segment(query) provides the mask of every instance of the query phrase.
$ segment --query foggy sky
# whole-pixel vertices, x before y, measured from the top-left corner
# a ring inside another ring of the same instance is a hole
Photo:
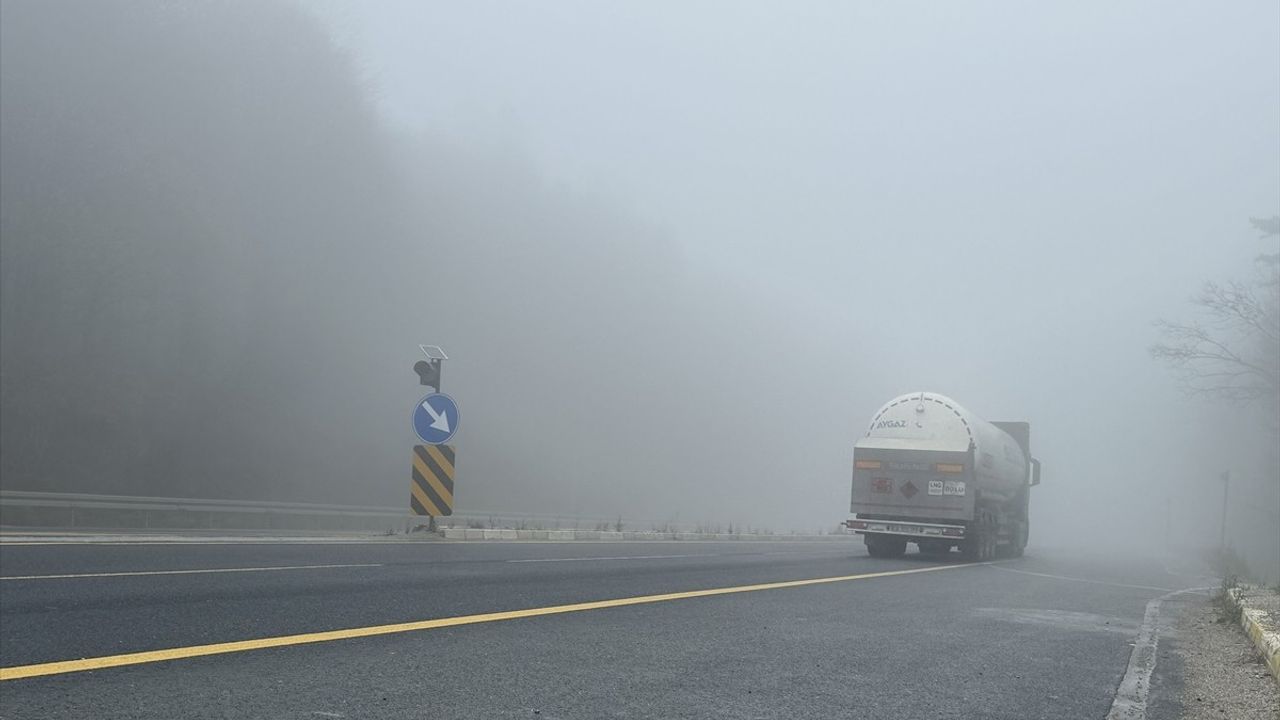
[[[236,3],[191,6],[71,4],[25,13],[25,33],[5,38],[5,462],[34,444],[60,463],[40,478],[5,474],[6,488],[75,477],[70,489],[93,490],[96,458],[67,459],[59,444],[84,435],[123,449],[109,466],[121,485],[147,475],[171,492],[390,505],[408,501],[409,411],[422,392],[410,370],[420,341],[446,347],[445,388],[461,405],[457,498],[460,511],[576,513],[658,522],[734,524],[781,529],[832,529],[847,516],[852,445],[883,401],[915,389],[946,393],[986,420],[1029,420],[1045,483],[1032,494],[1033,544],[1103,536],[1153,544],[1167,517],[1190,524],[1215,502],[1217,473],[1228,467],[1262,485],[1255,417],[1180,396],[1170,374],[1148,356],[1156,318],[1182,319],[1203,280],[1247,279],[1262,245],[1247,220],[1280,210],[1280,8],[1268,3],[1023,6],[1008,4],[442,3],[309,1],[297,7]],[[46,388],[61,398],[54,413],[39,399]],[[221,464],[191,460],[212,447]],[[49,307],[21,305],[46,291]],[[91,356],[93,373],[68,359]]]
[[[737,478],[740,489],[762,495],[796,522],[837,511],[847,495],[849,448],[866,419],[888,396],[916,389],[944,391],[988,419],[1028,418],[1047,476],[1033,503],[1038,520],[1062,534],[1098,508],[1116,522],[1163,503],[1170,483],[1195,489],[1228,460],[1213,426],[1238,416],[1183,399],[1146,353],[1156,317],[1178,317],[1202,280],[1244,276],[1260,246],[1245,219],[1274,212],[1280,190],[1280,12],[1273,3],[1012,5],[1007,3],[662,4],[352,3],[314,2],[379,89],[379,106],[403,132],[525,158],[544,182],[572,193],[596,196],[661,228],[676,243],[704,301],[735,290],[747,317],[710,317],[749,336],[741,345],[759,371],[749,390],[769,397],[758,418],[724,417],[726,424],[780,423],[794,467],[781,491],[762,478]],[[778,447],[724,446],[725,453],[778,454]],[[697,432],[675,412],[679,434]],[[452,375],[469,380],[464,360]]]

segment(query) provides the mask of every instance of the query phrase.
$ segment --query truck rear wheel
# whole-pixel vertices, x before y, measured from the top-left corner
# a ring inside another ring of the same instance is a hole
[[[1013,543],[1010,548],[1009,553],[1010,557],[1022,557],[1029,538],[1029,527],[1027,522],[1020,522],[1016,531]]]
[[[980,532],[965,543],[962,552],[966,560],[971,561],[984,562],[994,559],[996,555],[997,546],[995,537],[989,532]]]
[[[980,522],[971,527],[972,534],[960,544],[961,553],[964,560],[971,562],[983,562],[995,559],[997,552],[997,539],[989,515],[984,512],[980,516]]]
[[[1008,543],[996,547],[995,558],[1014,558],[1022,556],[1027,543],[1028,531],[1026,522],[1015,521],[1012,526]]]

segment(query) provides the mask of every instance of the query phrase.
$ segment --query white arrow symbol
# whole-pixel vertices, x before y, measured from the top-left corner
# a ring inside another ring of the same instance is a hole
[[[450,433],[450,430],[447,413],[438,412],[431,406],[429,402],[425,401],[421,404],[426,411],[431,416],[432,420],[430,427],[446,433]]]

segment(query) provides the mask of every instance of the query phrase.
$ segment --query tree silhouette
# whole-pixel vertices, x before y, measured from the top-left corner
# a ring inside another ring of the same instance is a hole
[[[1190,394],[1213,397],[1237,403],[1258,403],[1275,411],[1280,399],[1280,253],[1263,253],[1257,257],[1257,276],[1253,282],[1207,282],[1193,301],[1200,317],[1186,322],[1156,321],[1163,339],[1150,347],[1151,355],[1173,367],[1181,387]],[[1261,231],[1264,240],[1280,237],[1280,216],[1251,220],[1252,225]]]

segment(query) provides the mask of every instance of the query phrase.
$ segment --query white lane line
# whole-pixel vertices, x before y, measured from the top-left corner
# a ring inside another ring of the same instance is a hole
[[[649,555],[639,556],[615,556],[593,557],[555,558],[505,560],[509,563],[534,563],[557,562],[600,561],[627,560],[662,559],[675,558],[704,557],[717,557],[721,554],[700,554]]]
[[[376,564],[338,564],[256,567],[204,569],[183,570],[141,571],[105,573],[63,574],[47,575],[14,576],[0,577],[0,581],[23,581],[34,580],[145,576],[253,572],[345,568],[381,567],[382,563]]]
[[[804,550],[770,551],[759,553],[739,553],[743,555],[788,555],[801,554],[805,555],[824,554],[847,554],[850,548],[838,548],[836,549],[829,549],[815,550],[817,549]]]
[[[1127,584],[1034,572],[992,565],[996,569],[1022,574],[1060,580],[1151,591],[1162,591],[1166,593],[1151,600],[1146,604],[1143,620],[1134,644],[1126,671],[1118,687],[1105,720],[1145,720],[1151,677],[1155,669],[1158,656],[1157,651],[1160,632],[1160,608],[1164,601],[1183,593],[1198,593],[1213,589],[1209,587],[1188,588],[1177,590],[1161,587]]]
[[[1179,594],[1211,590],[1211,586],[1173,591],[1153,599],[1147,603],[1142,624],[1134,644],[1129,663],[1105,720],[1145,720],[1151,677],[1155,669],[1158,656],[1157,652],[1160,630],[1160,607],[1163,602]]]
[[[991,565],[992,568],[1008,572],[1060,580],[1117,587],[1166,592],[1171,592],[1171,588],[1164,587],[1118,583],[1091,579],[1034,572],[995,565]]]

